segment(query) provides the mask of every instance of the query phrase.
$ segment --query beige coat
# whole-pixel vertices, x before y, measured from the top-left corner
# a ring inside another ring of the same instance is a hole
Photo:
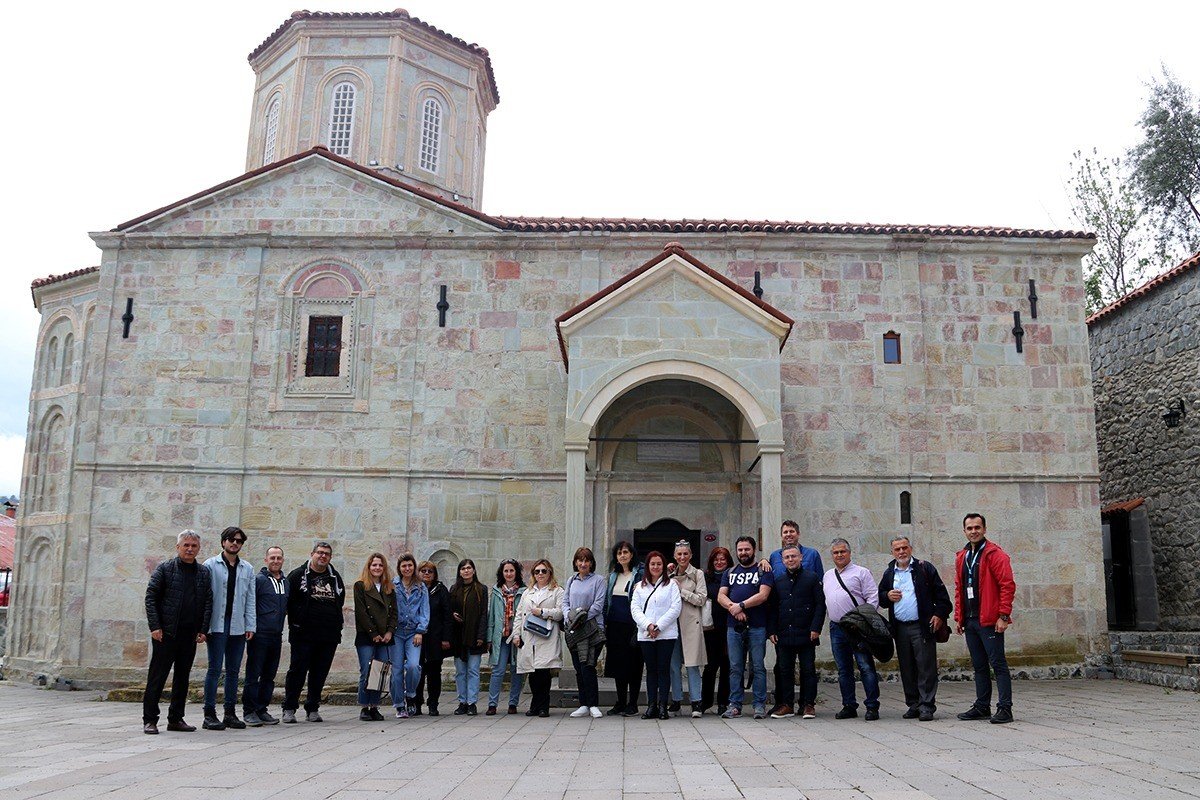
[[[702,607],[708,602],[707,587],[704,574],[693,565],[689,565],[685,572],[674,579],[680,591],[682,602],[682,609],[678,621],[684,666],[703,666],[708,663],[701,619]]]
[[[520,639],[521,645],[517,654],[517,671],[522,674],[541,669],[563,667],[561,630],[562,612],[561,607],[564,591],[561,587],[542,589],[535,588],[526,589],[516,610],[510,644]],[[541,617],[552,624],[553,631],[547,639],[524,630],[524,623],[534,607],[541,609]]]

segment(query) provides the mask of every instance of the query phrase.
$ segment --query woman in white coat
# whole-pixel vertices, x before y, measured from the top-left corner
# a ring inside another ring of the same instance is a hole
[[[670,661],[678,636],[678,621],[682,603],[678,585],[666,575],[666,558],[656,550],[646,555],[644,576],[634,590],[631,602],[631,612],[637,628],[637,638],[642,649],[646,668],[647,709],[642,715],[643,719],[669,719]]]
[[[523,593],[514,618],[512,633],[509,640],[517,649],[517,673],[529,675],[531,703],[526,716],[549,717],[551,670],[562,667],[562,651],[561,632],[563,589],[556,583],[553,567],[548,560],[540,559],[534,563],[529,588]],[[546,635],[526,628],[526,621],[532,619],[530,627],[548,630]]]

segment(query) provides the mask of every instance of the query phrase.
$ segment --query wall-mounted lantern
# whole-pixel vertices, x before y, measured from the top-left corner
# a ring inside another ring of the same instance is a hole
[[[1178,427],[1181,421],[1187,414],[1183,399],[1180,398],[1177,406],[1169,407],[1167,411],[1161,416],[1168,428],[1174,428]]]

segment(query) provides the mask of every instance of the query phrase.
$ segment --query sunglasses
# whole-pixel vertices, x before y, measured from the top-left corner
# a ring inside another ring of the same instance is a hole
[[[245,538],[235,537],[226,541],[240,545],[244,544],[247,540]]]
[[[542,568],[535,568],[533,571],[534,574],[548,574],[549,570]]]
[[[431,574],[435,571],[429,568],[424,568],[419,570],[419,572],[429,574]]]

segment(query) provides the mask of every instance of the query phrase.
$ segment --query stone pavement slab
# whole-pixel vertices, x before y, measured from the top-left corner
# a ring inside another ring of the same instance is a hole
[[[959,723],[953,715],[971,704],[970,683],[945,683],[939,688],[940,718],[929,724],[902,720],[898,686],[884,685],[883,719],[835,721],[828,696],[816,720],[725,721],[712,716],[655,721],[622,718],[570,719],[564,709],[545,719],[503,715],[360,723],[355,707],[330,707],[322,712],[327,722],[220,732],[142,735],[139,704],[99,702],[88,692],[63,693],[0,681],[0,797],[13,800],[32,798],[192,798],[212,800],[215,792],[242,800],[319,798],[432,800],[463,799],[616,800],[620,798],[706,800],[744,797],[756,800],[923,800],[927,798],[1031,800],[1109,796],[1171,800],[1200,797],[1200,695],[1117,681],[1018,681],[1015,724]],[[200,722],[200,708],[192,706],[193,722]]]

